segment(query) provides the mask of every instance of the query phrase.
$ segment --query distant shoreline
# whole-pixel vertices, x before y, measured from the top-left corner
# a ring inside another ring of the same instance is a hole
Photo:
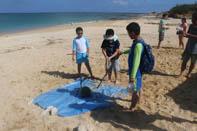
[[[134,19],[138,19],[147,15],[148,14],[142,14],[139,16],[127,18],[121,18],[123,19],[117,18],[113,18],[106,20],[108,19],[104,20],[95,20],[84,22],[80,22],[65,24],[54,25],[42,27],[40,27],[29,29],[20,30],[16,31],[4,32],[0,32],[0,37],[13,35],[28,33],[43,32],[58,30],[62,30],[72,28],[78,26],[83,26],[88,24],[89,25],[97,23],[113,22],[117,21],[126,20]]]
[[[0,28],[1,30],[0,35],[12,34],[29,31],[55,27],[60,26],[71,26],[81,24],[92,23],[105,21],[124,20],[135,18],[136,18],[145,14],[137,13],[111,13],[113,14],[108,13],[94,14],[95,13],[81,14],[69,14],[59,13],[61,14],[56,13],[52,13],[54,15],[51,15],[51,13],[40,13],[42,14],[36,15],[39,13],[31,13],[33,17],[26,15],[29,13],[20,14],[14,13],[16,14],[9,13],[3,14],[5,13],[1,14],[0,15],[0,19],[1,17],[4,21],[3,20],[1,25],[0,23]],[[17,20],[13,19],[10,17],[15,17]],[[91,16],[86,16],[89,14]],[[17,18],[17,17],[21,17],[19,18]],[[7,24],[8,22],[8,26]],[[16,27],[15,25],[16,23]]]

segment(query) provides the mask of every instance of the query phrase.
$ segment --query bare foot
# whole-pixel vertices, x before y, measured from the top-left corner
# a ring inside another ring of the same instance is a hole
[[[112,80],[110,80],[106,81],[110,84],[112,83]]]
[[[93,80],[96,80],[95,76],[91,76],[92,81]]]
[[[190,78],[193,76],[191,74],[186,74],[188,75],[185,77]]]
[[[129,109],[123,111],[126,112],[134,112],[135,110],[135,108],[134,107],[130,107]]]
[[[117,79],[115,82],[115,85],[119,85],[120,83]]]
[[[180,79],[184,77],[184,74],[182,73],[178,76],[176,77],[179,79]]]

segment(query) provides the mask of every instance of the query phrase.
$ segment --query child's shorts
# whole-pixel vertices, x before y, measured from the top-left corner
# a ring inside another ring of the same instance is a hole
[[[197,62],[197,54],[190,54],[186,52],[184,52],[182,56],[183,63],[187,64],[187,63],[191,58],[191,62],[196,64]]]
[[[115,72],[119,72],[120,70],[120,64],[119,59],[114,59],[116,60],[112,60],[110,61],[108,67],[109,65],[108,69],[109,67],[109,72],[113,71],[112,70],[112,68]]]
[[[88,63],[89,62],[87,54],[87,52],[85,53],[76,53],[76,60],[77,64]]]
[[[165,32],[159,32],[159,41],[163,41],[164,40]]]
[[[138,93],[142,87],[142,78],[140,76],[138,79],[137,77],[134,84],[136,88],[135,87],[135,92],[137,92]]]

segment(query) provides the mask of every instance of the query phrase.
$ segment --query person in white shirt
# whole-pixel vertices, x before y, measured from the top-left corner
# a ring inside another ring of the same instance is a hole
[[[76,32],[77,36],[73,41],[73,56],[72,58],[74,62],[75,60],[75,54],[76,56],[76,62],[78,65],[78,78],[81,78],[81,67],[82,63],[86,63],[85,64],[89,72],[92,79],[95,79],[91,70],[91,67],[90,66],[88,56],[89,58],[89,44],[88,39],[84,36],[83,35],[83,29],[81,27],[77,27],[79,28],[76,28]]]

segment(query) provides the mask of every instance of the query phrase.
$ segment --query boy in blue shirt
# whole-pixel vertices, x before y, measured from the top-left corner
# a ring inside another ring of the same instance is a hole
[[[89,58],[88,60],[90,50],[89,49],[89,44],[88,39],[84,36],[83,35],[83,29],[81,27],[77,27],[79,28],[76,28],[76,32],[77,36],[73,41],[73,53],[72,58],[74,62],[75,60],[75,54],[76,56],[76,62],[78,65],[78,78],[81,78],[81,67],[82,63],[86,63],[85,64],[90,74],[91,78],[95,79],[94,78],[94,76],[93,76],[89,62]]]
[[[136,106],[137,103],[139,103],[140,97],[140,91],[142,87],[142,74],[140,70],[140,65],[142,53],[143,53],[144,49],[142,42],[144,42],[140,35],[140,27],[138,23],[133,22],[128,25],[126,29],[127,29],[128,34],[130,38],[134,40],[132,46],[130,50],[128,61],[129,69],[129,84],[128,89],[131,84],[134,87],[133,92],[130,109],[129,111],[133,111]]]

